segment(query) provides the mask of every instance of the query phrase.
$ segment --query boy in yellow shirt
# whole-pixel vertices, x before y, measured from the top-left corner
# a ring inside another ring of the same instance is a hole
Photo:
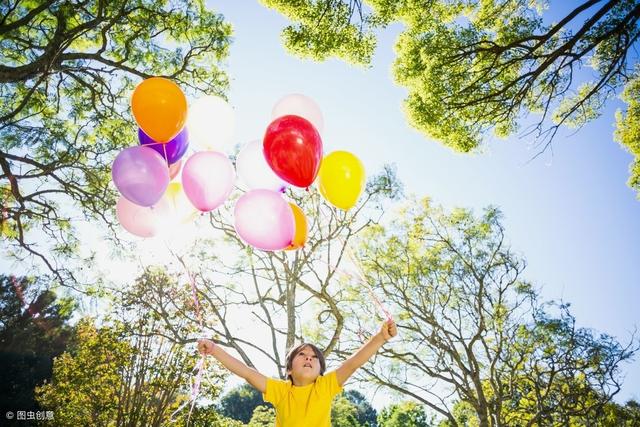
[[[276,427],[331,427],[331,403],[335,395],[339,393],[348,378],[374,355],[384,343],[397,334],[397,328],[393,320],[387,320],[382,326],[380,331],[372,337],[353,355],[343,362],[339,368],[324,375],[326,367],[324,356],[314,344],[304,343],[290,350],[286,359],[288,381],[268,378],[229,354],[210,340],[202,339],[198,341],[198,348],[201,353],[211,355],[232,372],[241,377],[263,394],[264,400],[273,404],[276,412]]]

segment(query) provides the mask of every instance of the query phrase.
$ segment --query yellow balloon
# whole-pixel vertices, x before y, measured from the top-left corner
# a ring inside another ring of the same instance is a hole
[[[330,203],[336,207],[345,210],[352,208],[356,204],[365,184],[365,171],[362,163],[354,154],[344,151],[335,151],[326,156],[323,160],[320,167],[318,183],[319,190],[323,197]]]

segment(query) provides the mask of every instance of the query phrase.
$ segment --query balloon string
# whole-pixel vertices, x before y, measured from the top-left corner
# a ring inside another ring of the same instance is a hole
[[[177,422],[173,417],[188,405],[190,405],[190,408],[187,419],[187,425],[189,424],[190,418],[193,410],[195,406],[196,399],[200,392],[201,382],[205,365],[206,358],[202,355],[200,359],[194,368],[194,371],[197,370],[197,373],[191,382],[191,386],[190,399],[178,407],[170,416],[171,422]]]
[[[206,365],[206,359],[205,355],[201,355],[200,359],[194,368],[197,372],[191,383],[190,397],[188,401],[183,404],[171,414],[171,419],[172,418],[185,407],[190,404],[190,408],[187,419],[187,425],[188,425],[192,412],[195,406],[196,400],[200,393],[202,378]],[[197,289],[194,275],[192,273],[187,266],[183,258],[174,253],[165,242],[165,244],[169,252],[179,261],[186,273],[191,287],[193,301],[196,314],[196,318],[201,330],[201,335],[204,335],[204,326],[200,309],[199,299],[197,295]]]
[[[357,259],[355,257],[351,249],[347,244],[348,243],[341,238],[339,239],[344,241],[343,242],[347,256],[350,260],[355,266],[361,282],[364,283],[370,296],[374,303],[381,311],[383,313],[387,320],[392,321],[393,317],[389,311],[383,304],[376,295],[373,289],[368,281],[367,281],[361,266]]]
[[[153,142],[149,143],[140,145],[144,147],[149,147],[161,144],[163,149],[164,157],[165,160],[167,164],[167,166],[170,166],[170,164],[168,160],[168,157],[166,149],[167,143],[165,142]]]
[[[164,158],[166,162],[168,167],[170,166],[168,159],[167,151],[166,148],[166,144],[162,144],[163,151],[164,155]]]
[[[156,141],[140,145],[143,146],[152,146],[161,144],[166,146],[167,142],[154,142]]]
[[[186,273],[189,280],[191,286],[192,296],[196,313],[196,317],[199,325],[204,330],[203,323],[200,308],[199,299],[197,295],[197,289],[194,276],[193,275],[186,265],[182,257],[177,257],[176,257],[182,265]]]
[[[339,235],[338,238],[341,242],[348,258],[355,267],[360,280],[364,285],[374,303],[383,314],[386,319],[392,321],[393,318],[390,312],[376,295],[371,285],[367,280],[360,263],[353,253],[346,240]],[[323,215],[328,228],[329,221],[328,216],[322,209],[319,209],[322,214]]]

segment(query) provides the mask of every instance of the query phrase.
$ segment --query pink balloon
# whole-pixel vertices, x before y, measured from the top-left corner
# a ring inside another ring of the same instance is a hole
[[[182,175],[182,183],[185,194],[195,208],[203,212],[210,211],[217,208],[227,199],[233,188],[235,177],[235,171],[233,165],[226,155],[218,152],[210,151],[203,151],[195,154],[188,159],[183,168]]]
[[[119,192],[127,199],[137,205],[148,207],[156,203],[163,195],[169,183],[169,171],[166,163],[162,156],[151,148],[142,146],[128,147],[120,152],[114,161],[112,168],[112,179]]]
[[[295,220],[292,210],[289,205],[278,192],[262,189],[256,189],[246,193],[237,201],[234,212],[235,228],[239,236],[247,243],[258,249],[269,251],[282,250],[291,244],[295,231]]]
[[[156,216],[153,208],[140,206],[133,203],[128,200],[122,195],[116,205],[116,215],[118,220],[124,229],[133,234],[140,237],[152,237],[158,233],[158,225]]]

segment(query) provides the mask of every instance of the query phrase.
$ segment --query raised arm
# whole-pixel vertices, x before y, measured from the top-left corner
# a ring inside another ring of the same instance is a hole
[[[380,331],[372,337],[355,353],[346,360],[343,363],[336,371],[337,380],[340,386],[342,386],[352,374],[372,357],[379,349],[383,344],[397,334],[397,328],[395,322],[392,320],[388,320],[383,323]]]
[[[226,352],[223,348],[215,344],[213,341],[205,339],[200,339],[198,342],[198,349],[201,354],[211,355],[217,359],[223,366],[236,375],[244,379],[255,388],[262,393],[265,393],[267,378],[262,374]]]

